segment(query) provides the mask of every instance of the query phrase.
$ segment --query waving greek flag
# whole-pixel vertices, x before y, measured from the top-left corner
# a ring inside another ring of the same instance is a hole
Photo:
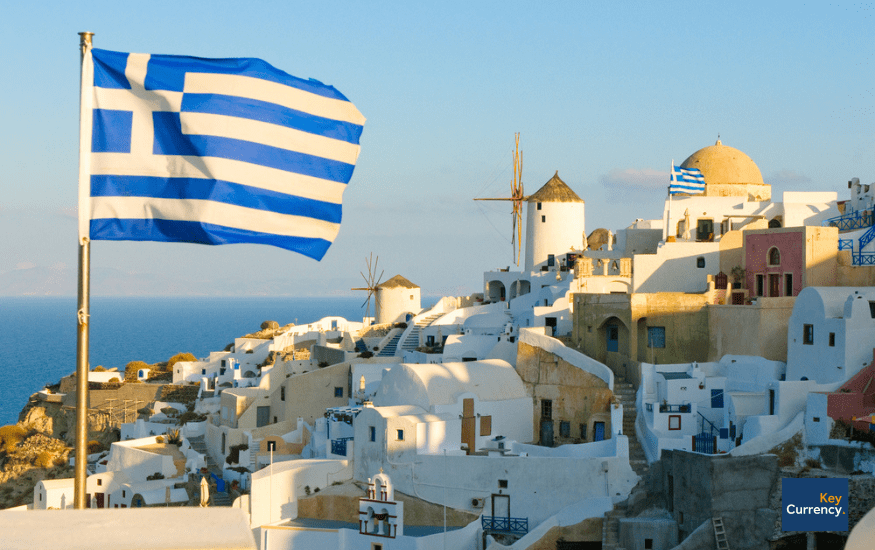
[[[179,56],[124,53],[95,49],[86,52],[83,71],[80,149],[88,151],[80,170],[80,236],[98,240],[122,240],[188,242],[207,244],[254,243],[271,244],[321,260],[340,229],[342,195],[352,175],[359,152],[364,117],[347,98],[331,86],[291,76],[258,59],[207,59]]]
[[[684,168],[673,165],[669,190],[670,195],[681,194],[691,195],[704,193],[705,189],[705,180],[700,170],[696,168]]]

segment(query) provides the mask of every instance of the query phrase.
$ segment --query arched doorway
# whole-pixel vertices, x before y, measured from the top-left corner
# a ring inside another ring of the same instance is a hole
[[[486,286],[486,299],[491,302],[496,302],[505,301],[506,297],[506,292],[505,285],[500,281],[495,280],[493,281],[489,281]]]

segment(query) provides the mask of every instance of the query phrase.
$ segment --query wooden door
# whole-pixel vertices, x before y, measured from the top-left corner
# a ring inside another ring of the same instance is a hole
[[[769,297],[780,297],[780,274],[769,274]]]
[[[475,450],[476,442],[476,418],[474,408],[474,398],[464,398],[463,405],[461,433],[461,443],[467,445],[467,455]]]

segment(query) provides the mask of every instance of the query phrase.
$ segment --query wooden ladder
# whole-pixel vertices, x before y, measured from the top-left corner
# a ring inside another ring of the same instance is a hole
[[[715,533],[716,545],[717,550],[730,550],[726,535],[722,517],[713,517],[712,521]]]

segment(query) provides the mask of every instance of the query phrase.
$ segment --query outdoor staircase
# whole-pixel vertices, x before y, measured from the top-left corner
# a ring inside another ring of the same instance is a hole
[[[714,529],[716,546],[717,550],[730,550],[723,522],[722,517],[713,517],[712,521]]]
[[[623,407],[623,411],[622,434],[628,437],[629,445],[629,459],[630,465],[638,476],[644,477],[649,468],[644,451],[637,437],[636,426],[636,418],[637,414],[636,401],[636,393],[632,384],[627,382],[623,378],[615,377],[614,384],[614,394],[619,400]]]
[[[400,331],[394,335],[385,346],[381,349],[377,355],[379,357],[392,357],[396,355],[398,343],[404,331]]]
[[[215,475],[220,478],[222,477],[222,470],[208,454],[204,436],[191,437],[187,439],[193,450],[205,456],[205,460],[207,469],[210,473]],[[213,506],[231,506],[232,503],[227,492],[213,491],[211,495]]]
[[[412,351],[419,347],[421,329],[431,325],[434,321],[442,316],[442,313],[438,313],[419,319],[414,325],[408,333],[406,338],[401,346],[402,350]]]
[[[248,467],[251,472],[256,472],[258,468],[257,463],[257,457],[258,449],[260,449],[260,444],[262,440],[253,440],[250,449],[250,462]]]
[[[625,517],[626,513],[626,509],[620,509],[616,508],[606,513],[603,520],[602,545],[602,550],[623,550],[619,545],[619,520]]]

